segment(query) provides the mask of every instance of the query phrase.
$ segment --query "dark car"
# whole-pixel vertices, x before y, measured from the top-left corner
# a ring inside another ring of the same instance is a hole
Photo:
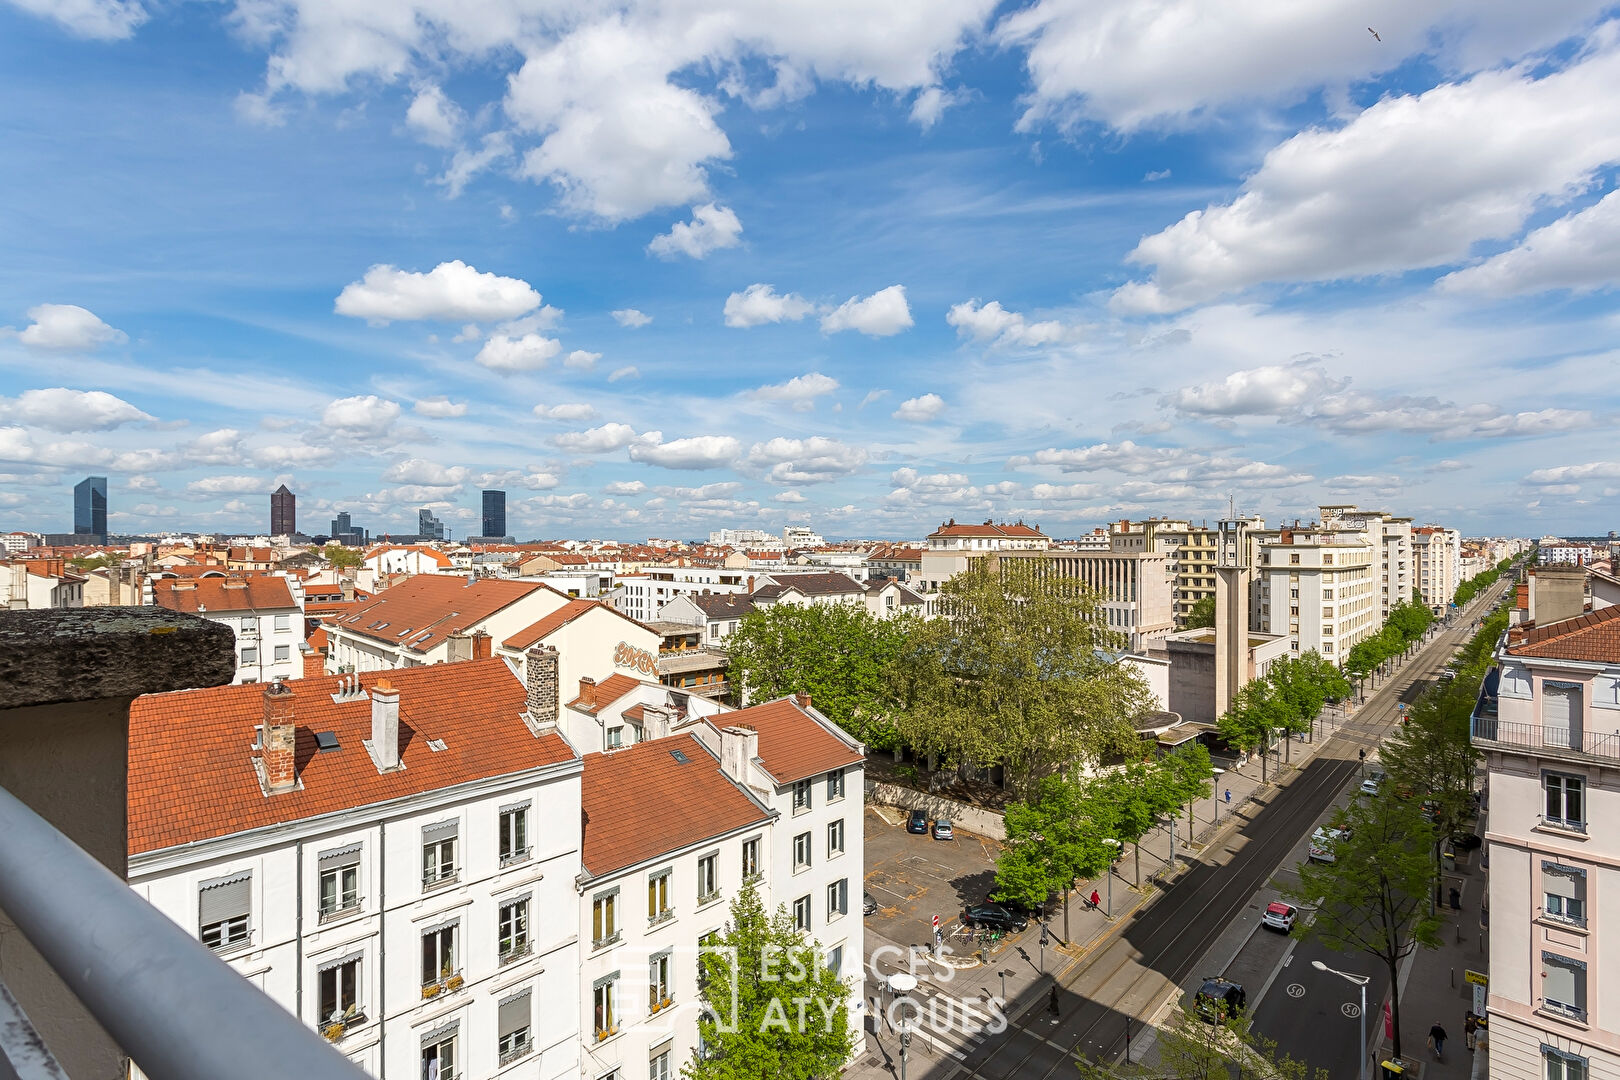
[[[954,835],[951,822],[946,819],[938,819],[934,821],[932,835],[935,840],[954,840]]]
[[[1243,1013],[1246,1005],[1246,992],[1243,986],[1219,977],[1212,977],[1205,980],[1195,996],[1195,1008],[1201,1018],[1210,1023],[1239,1016]]]
[[[877,902],[870,892],[863,892],[863,915],[870,915],[876,913],[878,909]]]
[[[908,833],[921,834],[927,834],[929,830],[928,814],[924,810],[916,809],[911,811],[906,826]]]
[[[1000,904],[992,903],[984,903],[967,908],[963,916],[963,922],[965,926],[999,930],[1016,933],[1022,931],[1028,926],[1028,920],[1022,915]]]

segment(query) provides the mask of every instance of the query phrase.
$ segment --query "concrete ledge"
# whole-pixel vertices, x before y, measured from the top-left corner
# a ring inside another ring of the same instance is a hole
[[[107,699],[130,698],[143,694],[222,685],[233,680],[237,664],[233,632],[221,623],[157,607],[100,607],[0,612],[0,710]]]
[[[1000,841],[1006,840],[1005,822],[1001,814],[942,796],[929,794],[896,784],[870,782],[868,789],[868,802],[908,809],[921,809],[928,813],[931,820],[941,818],[952,821],[955,826],[968,832]]]

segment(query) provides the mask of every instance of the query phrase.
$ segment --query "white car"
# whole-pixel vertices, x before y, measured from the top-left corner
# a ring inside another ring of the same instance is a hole
[[[1297,909],[1293,906],[1281,901],[1271,901],[1264,911],[1262,920],[1264,925],[1286,933],[1290,932],[1295,922],[1297,915]]]
[[[1316,829],[1311,838],[1308,856],[1311,861],[1330,863],[1335,861],[1334,845],[1347,834],[1345,830],[1324,826]]]
[[[1376,796],[1380,788],[1381,780],[1375,776],[1363,780],[1359,788],[1360,794],[1368,796]]]

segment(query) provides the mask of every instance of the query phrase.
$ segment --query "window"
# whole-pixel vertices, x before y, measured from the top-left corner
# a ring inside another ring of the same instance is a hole
[[[499,864],[504,867],[528,859],[532,851],[527,839],[527,818],[531,803],[525,802],[501,807],[499,811]]]
[[[423,832],[423,884],[425,889],[439,886],[454,881],[457,877],[456,854],[458,834],[458,820],[451,820],[424,827]]]
[[[498,942],[499,964],[505,965],[529,954],[533,946],[528,933],[529,909],[529,896],[524,896],[503,901],[498,908]]]
[[[811,866],[810,832],[805,832],[794,837],[793,846],[794,870],[799,870]]]
[[[649,1058],[649,1080],[671,1080],[671,1067],[670,1063],[671,1051],[667,1048]]]
[[[277,661],[287,661],[290,657],[290,646],[286,645],[276,645],[274,648],[274,659]]]
[[[225,949],[247,943],[251,937],[250,923],[252,871],[243,872],[202,882],[199,891],[199,934],[203,943],[212,949]]]
[[[604,749],[610,750],[622,747],[623,743],[623,725],[606,729],[604,740]]]
[[[1583,927],[1586,925],[1585,908],[1586,870],[1549,861],[1542,861],[1542,870],[1544,901],[1543,913],[1547,918]]]
[[[258,663],[258,650],[256,646],[250,646],[242,648],[240,662],[244,666]]]
[[[457,1080],[456,1064],[457,1036],[458,1022],[452,1022],[422,1037],[422,1080]]]
[[[844,798],[844,774],[842,770],[835,770],[827,773],[827,798],[829,802]]]
[[[1583,806],[1584,778],[1577,776],[1549,772],[1543,774],[1546,802],[1544,823],[1584,831],[1584,810]]]
[[[842,818],[828,824],[828,854],[829,858],[841,853],[845,850],[844,835],[844,822]]]
[[[616,1033],[618,1029],[616,1006],[616,983],[620,974],[617,971],[595,982],[593,988],[594,1031],[596,1039],[600,1041]]]
[[[827,951],[826,958],[826,968],[836,976],[840,976],[842,969],[843,945],[837,945]]]
[[[1542,987],[1543,1005],[1546,1010],[1583,1021],[1586,1017],[1586,964],[1578,960],[1543,951],[1542,956]]]
[[[360,845],[354,845],[340,849],[322,853],[318,858],[319,880],[319,916],[322,921],[356,910],[359,906],[358,877]]]
[[[650,957],[649,966],[649,1013],[656,1013],[672,1003],[672,955],[668,950]]]
[[[334,1024],[352,1025],[361,1022],[365,1019],[358,1003],[358,979],[361,956],[357,952],[320,966],[317,972],[319,1007],[318,1021],[322,1027]]]
[[[1299,606],[1291,606],[1289,612],[1291,617],[1297,617],[1299,614]]]
[[[795,813],[808,810],[811,806],[811,783],[807,780],[802,780],[794,783],[792,805]]]
[[[721,933],[718,929],[702,934],[698,939],[698,952],[696,978],[698,988],[700,992],[707,988],[708,978],[703,959],[706,950],[717,949],[722,946]]]
[[[795,925],[798,930],[805,932],[810,931],[811,909],[811,897],[807,895],[795,900],[793,904],[793,913]]]
[[[1546,1068],[1545,1074],[1546,1080],[1589,1080],[1589,1071],[1588,1060],[1580,1056],[1559,1050],[1549,1045],[1543,1044],[1540,1049]]]
[[[274,629],[278,631],[285,631],[290,629],[290,615],[276,615],[274,618]]]
[[[745,882],[752,878],[757,878],[760,873],[760,838],[756,837],[742,841],[742,877]]]
[[[653,924],[660,923],[674,915],[670,903],[669,894],[672,871],[667,868],[648,875],[648,921]]]
[[[1323,565],[1334,565],[1334,557],[1332,553],[1323,553],[1322,559]]]
[[[614,889],[593,898],[593,947],[598,948],[618,940],[619,934],[616,909],[618,890]]]
[[[1323,589],[1323,600],[1331,600],[1334,598],[1332,589]]]
[[[697,865],[697,889],[698,903],[704,903],[717,897],[719,893],[717,873],[718,853],[711,853],[699,858]]]
[[[847,879],[841,879],[828,885],[828,921],[847,913],[848,884]]]
[[[1296,552],[1294,553],[1290,553],[1290,564],[1296,565],[1300,563],[1300,554]]]
[[[532,1050],[531,1032],[531,1010],[532,992],[528,988],[498,1002],[498,1046],[499,1064],[503,1066],[528,1054]]]
[[[422,933],[422,985],[428,986],[437,984],[455,974],[459,968],[457,944],[458,922],[449,922],[428,929]]]

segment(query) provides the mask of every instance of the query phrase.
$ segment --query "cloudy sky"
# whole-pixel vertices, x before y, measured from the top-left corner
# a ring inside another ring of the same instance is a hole
[[[886,0],[624,0],[612,5],[572,0],[0,0],[0,528],[69,529],[72,484],[88,472],[109,475],[112,529],[265,530],[272,487],[291,485],[307,532],[343,508],[375,532],[414,529],[416,508],[433,507],[458,535],[477,530],[478,488],[506,487],[511,530],[522,536],[671,536],[808,521],[829,535],[918,536],[945,518],[1023,517],[1064,536],[1124,515],[1220,516],[1229,502],[1275,519],[1350,500],[1488,533],[1601,532],[1620,525],[1615,286],[1620,277],[1620,11],[1586,0],[1247,0]]]

